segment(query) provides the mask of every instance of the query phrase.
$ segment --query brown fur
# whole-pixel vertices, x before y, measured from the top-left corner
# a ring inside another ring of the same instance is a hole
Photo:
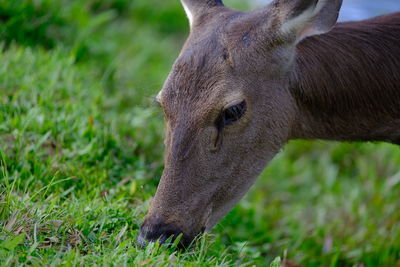
[[[400,13],[363,21],[338,24],[331,32],[323,35],[316,35],[330,30],[336,21],[342,0],[276,0],[266,8],[248,12],[235,11],[225,7],[217,0],[183,0],[193,20],[191,32],[158,98],[165,112],[166,124],[166,140],[165,169],[148,215],[141,228],[139,239],[141,243],[184,233],[183,243],[187,244],[200,232],[211,229],[249,189],[265,166],[289,140],[298,138],[309,139],[385,141],[400,143]],[[216,121],[229,106],[246,101],[246,112],[240,120],[226,127],[216,127]]]
[[[340,23],[330,32],[324,35],[308,38],[298,45],[297,58],[297,63],[291,83],[291,91],[300,109],[298,121],[302,124],[295,126],[293,138],[316,138],[334,140],[361,141],[384,141],[396,143],[400,137],[400,12],[389,15],[383,16],[360,22],[354,22]]]

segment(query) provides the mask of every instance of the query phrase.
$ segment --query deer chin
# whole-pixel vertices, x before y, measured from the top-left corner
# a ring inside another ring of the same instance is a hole
[[[204,218],[203,222],[203,226],[200,233],[201,234],[206,231],[207,233],[208,229],[207,225],[208,226],[210,221],[212,220],[213,216],[213,211],[212,204],[209,204],[206,209],[205,216],[202,218]]]
[[[206,233],[212,232],[211,231],[215,226],[224,216],[224,214],[220,213],[221,214],[216,214],[209,219],[206,223],[204,228]]]
[[[230,199],[229,201],[222,205],[213,209],[211,214],[210,214],[209,218],[206,222],[205,227],[205,232],[210,232],[214,227],[226,214],[230,212],[237,203],[242,199],[249,189],[254,183],[256,180],[258,176],[255,176],[255,177],[248,179],[248,183],[244,185],[243,186],[238,194]]]
[[[232,201],[220,208],[215,210],[208,220],[207,221],[205,225],[205,232],[210,232],[214,227],[233,207],[236,203],[236,201]]]

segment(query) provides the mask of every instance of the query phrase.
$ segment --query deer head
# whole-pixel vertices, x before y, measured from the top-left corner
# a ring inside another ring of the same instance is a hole
[[[268,162],[273,158],[290,138],[297,111],[296,103],[289,90],[289,79],[296,57],[296,45],[304,38],[329,31],[335,25],[342,0],[276,0],[266,7],[250,12],[241,12],[225,7],[220,0],[181,0],[190,22],[190,34],[164,85],[157,98],[164,111],[166,124],[165,152],[165,168],[149,212],[140,230],[139,242],[163,240],[183,233],[182,242],[187,245],[202,231],[211,229],[246,193]]]

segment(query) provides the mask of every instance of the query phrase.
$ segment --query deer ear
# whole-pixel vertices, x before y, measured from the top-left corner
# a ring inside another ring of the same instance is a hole
[[[282,23],[280,28],[281,34],[295,34],[296,42],[297,44],[306,37],[325,33],[331,30],[337,21],[340,9],[342,4],[342,0],[276,0],[274,4],[278,11],[277,17],[278,15]]]
[[[181,0],[181,2],[188,18],[191,26],[193,25],[195,20],[199,17],[208,9],[217,6],[223,6],[222,0]]]

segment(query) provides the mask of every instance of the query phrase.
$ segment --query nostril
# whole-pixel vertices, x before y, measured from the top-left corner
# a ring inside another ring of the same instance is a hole
[[[155,242],[158,240],[160,244],[164,243],[170,238],[171,242],[175,241],[178,236],[182,234],[182,237],[180,241],[180,245],[188,246],[193,239],[186,236],[180,228],[173,224],[169,224],[161,222],[153,223],[148,222],[150,221],[145,221],[141,227],[139,231],[139,235],[138,240],[139,246],[145,247],[148,242]]]

